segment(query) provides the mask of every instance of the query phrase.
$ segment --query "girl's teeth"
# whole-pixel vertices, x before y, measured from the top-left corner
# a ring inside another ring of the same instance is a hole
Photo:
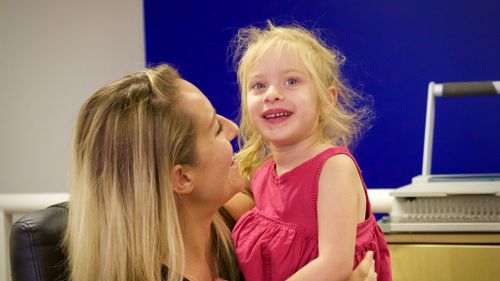
[[[282,117],[291,115],[288,113],[278,113],[276,114],[271,114],[264,116],[268,119],[271,118]]]

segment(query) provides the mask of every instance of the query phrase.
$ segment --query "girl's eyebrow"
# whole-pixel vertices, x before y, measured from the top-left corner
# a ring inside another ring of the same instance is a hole
[[[288,68],[290,69],[285,69],[281,71],[280,72],[281,75],[290,73],[295,72],[301,74],[306,74],[305,72],[299,69],[295,68]],[[250,75],[249,77],[250,82],[252,80],[261,79],[265,77],[266,76],[265,74],[257,73],[258,74]]]
[[[264,74],[254,74],[256,75],[251,75],[249,76],[249,80],[252,80],[259,79],[265,76]]]
[[[286,69],[282,71],[283,74],[287,74],[292,72],[296,72],[301,74],[305,74],[305,72],[299,69],[293,68],[289,68],[291,69]]]

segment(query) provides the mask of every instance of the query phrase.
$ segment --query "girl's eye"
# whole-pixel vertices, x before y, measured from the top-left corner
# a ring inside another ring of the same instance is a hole
[[[290,86],[294,85],[298,83],[298,80],[295,78],[288,78],[285,83],[286,85]]]
[[[221,122],[219,121],[217,121],[218,125],[218,130],[217,128],[216,136],[218,136],[223,130],[223,126]]]
[[[252,89],[261,89],[265,88],[265,85],[264,84],[260,82],[257,82],[252,85]]]

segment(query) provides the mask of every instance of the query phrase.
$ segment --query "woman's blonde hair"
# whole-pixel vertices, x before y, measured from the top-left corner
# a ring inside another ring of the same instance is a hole
[[[297,24],[286,26],[276,26],[269,20],[266,28],[260,28],[252,26],[239,30],[232,43],[233,61],[235,65],[241,96],[241,116],[239,134],[239,142],[241,149],[236,156],[241,172],[248,180],[254,170],[270,157],[269,145],[253,127],[250,120],[247,106],[248,76],[255,63],[271,49],[280,51],[286,49],[293,51],[298,55],[310,74],[316,90],[319,108],[319,119],[318,128],[324,141],[337,145],[348,146],[355,142],[361,134],[363,128],[372,115],[369,105],[363,103],[367,99],[351,89],[340,73],[340,68],[345,61],[345,57],[338,51],[328,46],[319,36]],[[332,100],[331,89],[336,92],[336,100]]]
[[[74,281],[147,280],[161,280],[162,262],[166,256],[169,273],[168,281],[182,280],[185,266],[185,255],[182,226],[179,218],[178,205],[179,199],[172,187],[170,172],[175,164],[196,165],[198,157],[195,147],[197,127],[192,118],[178,105],[179,97],[177,82],[180,77],[176,70],[168,65],[162,65],[129,75],[100,89],[84,103],[79,114],[74,139],[68,224],[64,242],[68,255],[70,279]],[[218,213],[212,224],[212,254],[215,268],[229,280],[237,279],[237,265],[230,240],[230,232]]]

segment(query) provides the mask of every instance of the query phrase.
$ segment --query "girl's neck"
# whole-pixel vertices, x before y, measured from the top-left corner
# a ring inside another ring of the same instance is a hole
[[[292,145],[276,147],[271,145],[271,152],[274,159],[276,163],[276,172],[278,176],[289,171],[315,156],[316,155],[324,150],[333,146],[332,144],[323,141],[316,136],[312,136],[305,139],[298,143],[292,144]]]

